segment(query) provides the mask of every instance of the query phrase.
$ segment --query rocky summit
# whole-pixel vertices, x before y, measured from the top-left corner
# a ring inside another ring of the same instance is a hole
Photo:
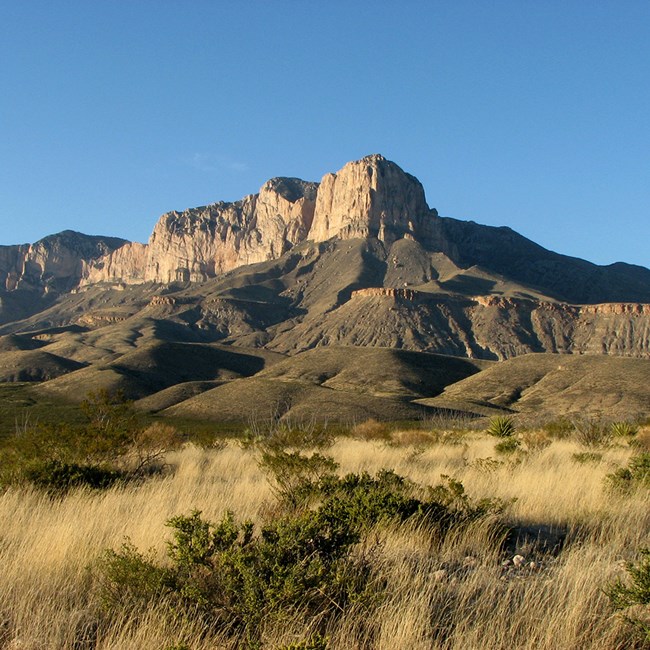
[[[0,358],[5,368],[0,381],[42,381],[41,388],[72,398],[88,387],[120,388],[151,406],[179,409],[186,398],[202,404],[217,388],[213,382],[229,382],[228,404],[233,405],[232,390],[255,377],[256,386],[293,387],[295,404],[300,401],[291,368],[280,376],[258,374],[280,359],[295,359],[316,348],[345,349],[343,356],[310,355],[310,363],[328,362],[311,380],[296,379],[314,403],[334,390],[365,391],[368,411],[382,418],[388,400],[426,400],[417,408],[425,408],[445,387],[422,391],[416,385],[431,386],[430,377],[390,385],[381,379],[381,397],[361,379],[333,381],[342,374],[347,377],[360,349],[389,349],[429,355],[408,363],[442,365],[439,355],[489,362],[542,353],[636,358],[635,376],[650,375],[650,269],[623,263],[602,266],[549,251],[511,230],[443,217],[428,205],[421,182],[381,155],[370,155],[324,176],[320,183],[281,177],[268,180],[258,192],[233,203],[222,202],[161,215],[146,244],[65,231],[31,244],[0,247]],[[182,363],[197,354],[197,359],[217,359],[197,373]],[[487,370],[481,364],[468,366],[459,380]],[[178,364],[163,371],[172,345]],[[392,366],[396,356],[371,357]],[[461,385],[475,388],[480,382],[475,378]],[[517,398],[512,402],[524,406],[533,402]]]

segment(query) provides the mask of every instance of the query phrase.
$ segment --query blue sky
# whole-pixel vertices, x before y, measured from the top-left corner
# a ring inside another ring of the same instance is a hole
[[[510,227],[552,250],[606,264],[619,260],[650,266],[650,3],[646,0],[445,1],[177,0],[0,0],[0,244],[24,243],[64,229],[146,241],[160,213],[253,194],[271,176],[297,176],[311,181],[369,153],[381,153],[421,179],[430,205],[445,216]]]

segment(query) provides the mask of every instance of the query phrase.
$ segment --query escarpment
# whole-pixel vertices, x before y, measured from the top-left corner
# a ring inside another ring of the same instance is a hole
[[[73,326],[96,329],[128,324],[139,319],[166,337],[216,341],[289,353],[327,345],[392,347],[486,359],[504,359],[532,352],[543,352],[650,357],[650,269],[619,263],[604,267],[549,251],[508,228],[496,228],[439,216],[428,204],[420,181],[377,153],[349,163],[336,173],[326,174],[319,183],[280,177],[267,181],[258,192],[241,199],[162,214],[146,244],[64,231],[29,245],[0,247],[0,333]]]

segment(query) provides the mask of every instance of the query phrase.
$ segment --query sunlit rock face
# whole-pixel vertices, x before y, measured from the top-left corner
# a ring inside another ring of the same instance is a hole
[[[76,286],[84,276],[87,267],[128,242],[122,239],[110,237],[90,236],[68,230],[57,234],[48,236],[32,244],[12,246],[0,246],[0,287],[6,291],[25,290],[41,292],[66,291]]]
[[[337,173],[324,176],[319,187],[313,224],[308,238],[318,241],[324,241],[336,236],[342,239],[375,237],[389,244],[403,237],[418,238],[423,228],[422,222],[429,218],[429,211],[422,186],[416,178],[406,173],[399,166],[376,154],[347,164]]]

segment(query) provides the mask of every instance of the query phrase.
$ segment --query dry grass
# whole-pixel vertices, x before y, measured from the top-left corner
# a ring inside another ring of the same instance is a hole
[[[471,498],[498,497],[512,501],[506,515],[511,524],[565,531],[568,542],[559,554],[545,554],[529,541],[503,550],[492,528],[484,522],[439,541],[425,529],[406,525],[376,532],[354,551],[370,555],[376,580],[388,586],[386,598],[369,609],[351,612],[328,629],[329,647],[336,649],[367,648],[434,648],[460,650],[626,648],[627,630],[612,612],[601,588],[623,572],[622,560],[633,558],[640,547],[650,545],[650,495],[647,490],[624,498],[605,494],[602,478],[616,466],[626,464],[632,450],[624,447],[605,448],[598,463],[578,463],[572,456],[582,448],[566,439],[538,445],[531,453],[502,458],[494,452],[494,440],[472,432],[459,445],[403,434],[398,444],[345,438],[337,440],[329,451],[346,473],[390,468],[423,484],[436,484],[443,473],[462,481]],[[141,485],[98,492],[78,491],[56,501],[28,489],[11,489],[0,496],[0,647],[15,650],[87,648],[100,650],[161,649],[183,642],[193,650],[230,647],[196,624],[178,622],[159,610],[109,621],[97,604],[90,570],[103,548],[118,548],[127,536],[139,549],[151,548],[162,557],[168,532],[163,523],[170,517],[197,508],[214,521],[227,509],[257,521],[267,512],[272,493],[253,452],[232,444],[220,449],[186,448],[167,457],[173,470],[166,476],[153,478]],[[285,621],[282,628],[264,631],[265,648],[276,648],[305,637],[304,624]],[[525,568],[502,567],[502,562],[517,552],[527,555]]]

